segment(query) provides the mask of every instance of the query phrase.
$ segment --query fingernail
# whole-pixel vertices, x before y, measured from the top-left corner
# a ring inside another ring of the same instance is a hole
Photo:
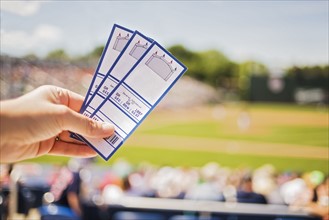
[[[114,129],[114,125],[109,123],[104,122],[103,124],[102,122],[102,129],[105,131],[113,131]]]

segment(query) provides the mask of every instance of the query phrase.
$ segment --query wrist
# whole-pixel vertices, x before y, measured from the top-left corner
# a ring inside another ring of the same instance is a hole
[[[0,104],[0,146],[8,145],[12,142],[16,142],[16,144],[19,138],[15,137],[19,131],[20,126],[19,125],[20,121],[15,114],[15,110],[19,109],[19,106],[16,106],[15,102],[12,100],[8,100],[6,101],[1,101]]]

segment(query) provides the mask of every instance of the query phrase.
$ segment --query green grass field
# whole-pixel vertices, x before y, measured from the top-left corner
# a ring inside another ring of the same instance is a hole
[[[111,165],[117,158],[124,158],[134,164],[146,161],[158,165],[187,166],[201,166],[211,161],[216,161],[222,166],[255,168],[265,164],[272,164],[280,171],[287,170],[302,171],[321,170],[328,174],[328,107],[323,107],[270,104],[227,104],[223,106],[213,106],[183,110],[157,110],[150,115],[129,139],[108,162],[98,159],[98,163],[102,165]],[[45,156],[32,160],[36,162],[63,163],[69,158]],[[238,120],[246,116],[250,124],[242,129],[238,124]]]

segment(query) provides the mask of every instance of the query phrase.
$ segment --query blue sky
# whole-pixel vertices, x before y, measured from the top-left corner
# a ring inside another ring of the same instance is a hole
[[[59,48],[63,48],[71,55],[79,55],[91,51],[94,47],[105,44],[112,25],[116,23],[132,29],[136,29],[154,39],[166,47],[176,44],[182,44],[192,50],[199,51],[213,49],[221,51],[231,59],[238,62],[252,59],[262,62],[271,68],[278,69],[293,65],[311,65],[328,63],[328,45],[329,37],[328,22],[329,18],[328,11],[329,5],[328,1],[11,1],[1,0],[1,54],[20,56],[30,53],[34,53],[40,56],[45,56],[49,51]]]

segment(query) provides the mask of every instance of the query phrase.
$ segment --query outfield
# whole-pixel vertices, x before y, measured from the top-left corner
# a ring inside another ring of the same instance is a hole
[[[265,105],[247,104],[226,104],[219,106],[211,106],[186,109],[168,110],[159,109],[150,114],[150,115],[129,139],[108,162],[98,159],[99,164],[106,165],[110,164],[117,159],[122,157],[135,164],[145,161],[160,165],[187,166],[201,166],[210,161],[215,161],[224,166],[237,167],[246,166],[252,168],[268,163],[272,164],[279,170],[309,171],[317,169],[328,173],[328,107],[304,106],[271,104]],[[33,160],[40,162],[63,162],[68,158],[52,157],[47,156]]]

